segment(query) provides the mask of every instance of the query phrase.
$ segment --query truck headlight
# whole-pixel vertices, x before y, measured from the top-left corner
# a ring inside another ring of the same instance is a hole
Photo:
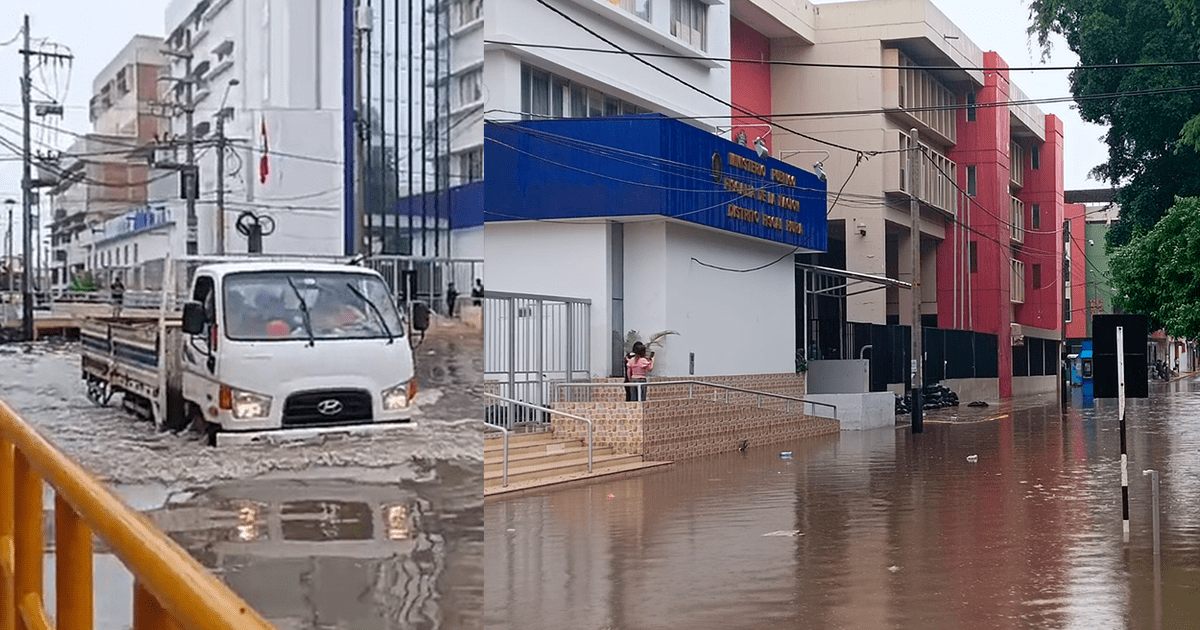
[[[272,397],[238,389],[222,385],[220,393],[220,408],[231,410],[234,419],[260,419],[269,416]]]
[[[384,410],[396,410],[406,408],[416,392],[416,380],[400,383],[381,392],[381,396]]]

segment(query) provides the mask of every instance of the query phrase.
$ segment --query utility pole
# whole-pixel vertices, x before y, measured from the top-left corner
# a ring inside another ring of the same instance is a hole
[[[186,39],[186,52],[165,48],[159,50],[162,54],[183,59],[185,63],[185,76],[181,79],[164,78],[183,83],[185,92],[185,103],[180,107],[185,115],[186,136],[185,141],[185,164],[169,163],[155,163],[156,167],[176,169],[181,173],[181,192],[186,204],[186,253],[191,256],[198,255],[198,220],[196,212],[196,202],[199,192],[199,175],[195,160],[194,114],[195,110],[194,96],[193,55],[191,51],[191,34]]]
[[[1060,294],[1059,300],[1062,305],[1061,337],[1060,348],[1060,368],[1061,374],[1059,380],[1061,407],[1061,411],[1065,417],[1068,410],[1068,404],[1070,388],[1067,341],[1067,324],[1070,313],[1067,307],[1066,298],[1070,293],[1070,285],[1064,281]],[[1070,233],[1070,220],[1064,218],[1063,233],[1064,254],[1062,258],[1064,267],[1064,272],[1060,274],[1060,278],[1065,277],[1070,273],[1070,258],[1069,258],[1071,243],[1068,237]]]
[[[187,128],[186,137],[186,178],[187,184],[185,188],[186,198],[186,207],[187,237],[186,250],[189,255],[193,256],[198,255],[198,219],[196,213],[196,200],[199,190],[198,173],[195,162],[194,127],[194,114],[195,108],[194,97],[193,56],[191,49],[191,35],[189,31],[187,38],[187,45],[188,49],[184,57],[185,63],[185,123]]]
[[[225,203],[225,189],[224,185],[225,173],[225,164],[224,153],[226,141],[225,136],[225,117],[224,112],[218,112],[216,124],[217,142],[216,146],[217,152],[216,175],[216,255],[225,255],[225,227],[224,223]]]
[[[365,113],[367,105],[363,101],[364,41],[371,29],[372,14],[369,6],[362,0],[358,0],[355,13],[354,57],[354,91],[355,113],[354,120],[356,135],[354,170],[354,226],[351,253],[358,255],[364,251],[365,233],[365,198],[366,188],[364,163],[366,158],[365,151],[366,134],[370,132],[365,125]]]
[[[33,192],[31,170],[31,122],[30,115],[31,93],[31,75],[30,58],[33,53],[30,48],[30,27],[29,16],[25,14],[23,25],[23,68],[22,91],[23,125],[23,161],[22,190],[24,223],[23,236],[23,268],[22,272],[23,292],[23,338],[27,341],[34,341],[34,326],[33,297],[31,289],[32,217],[32,198]]]
[[[912,276],[912,309],[913,313],[911,330],[913,375],[911,388],[912,394],[912,434],[923,433],[923,351],[921,317],[921,259],[920,226],[920,203],[918,197],[918,188],[920,181],[918,173],[921,166],[921,155],[917,128],[911,128],[910,133],[910,144],[908,154],[909,184],[911,222]]]

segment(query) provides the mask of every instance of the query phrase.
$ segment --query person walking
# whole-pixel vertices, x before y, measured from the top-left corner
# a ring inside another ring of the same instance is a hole
[[[114,307],[114,317],[119,317],[122,309],[125,290],[121,277],[117,274],[110,285],[111,294]]]
[[[473,299],[473,306],[481,306],[484,295],[484,287],[481,279],[477,278],[475,281],[471,291],[471,296]]]
[[[448,286],[446,297],[447,302],[448,316],[452,319],[455,315],[455,310],[459,294],[458,293],[453,282],[450,282]]]
[[[643,403],[646,399],[646,384],[649,373],[654,369],[654,352],[648,352],[646,346],[640,341],[634,344],[631,357],[627,361],[627,365],[630,381],[639,384],[634,387],[636,394],[636,401]]]

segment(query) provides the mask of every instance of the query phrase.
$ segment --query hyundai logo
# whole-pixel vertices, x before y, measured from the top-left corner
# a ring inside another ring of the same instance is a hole
[[[318,403],[317,409],[322,415],[329,416],[333,416],[339,414],[343,409],[343,405],[338,399],[327,399]]]

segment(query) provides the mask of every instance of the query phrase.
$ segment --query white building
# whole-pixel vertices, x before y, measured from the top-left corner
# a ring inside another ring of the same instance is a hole
[[[728,217],[760,216],[758,205],[748,209],[724,203],[751,204],[721,190],[725,200],[707,208],[689,193],[708,194],[714,180],[754,185],[796,196],[797,171],[774,159],[753,161],[754,153],[710,134],[691,135],[674,121],[646,118],[644,122],[568,121],[554,125],[488,125],[487,289],[590,299],[590,373],[596,377],[619,376],[624,332],[637,329],[643,338],[662,330],[678,331],[658,353],[656,376],[795,374],[796,316],[794,253],[812,252],[811,243],[792,243],[790,234]],[[508,121],[611,116],[652,112],[674,117],[711,116],[686,122],[710,133],[729,123],[730,70],[726,62],[703,59],[655,58],[651,62],[682,81],[677,81],[626,55],[520,45],[612,48],[583,27],[629,51],[658,51],[696,57],[730,57],[730,16],[727,2],[620,0],[552,0],[551,5],[571,20],[533,0],[485,3],[485,39],[509,43],[485,45],[485,80],[490,120]],[[536,151],[545,158],[524,165],[538,171],[549,163],[556,177],[570,177],[577,187],[528,180],[504,192],[524,198],[517,204],[493,197],[493,187],[524,174],[508,171],[504,163]],[[813,230],[824,245],[824,191],[813,175],[809,190],[822,190],[792,214],[764,203],[760,213],[788,217],[789,232]],[[657,177],[663,171],[684,169],[670,178],[638,181],[648,187],[625,189],[596,208],[595,199],[630,181],[605,184],[606,174],[589,180],[588,173],[616,173],[623,167],[607,159],[618,152],[633,166],[623,180]],[[665,189],[663,203],[655,206],[639,199]],[[703,222],[687,216],[715,208],[720,212]],[[562,195],[540,198],[537,187],[551,186]],[[591,124],[621,138],[592,136]],[[770,183],[776,173],[791,185]],[[644,149],[636,140],[645,123]],[[625,201],[642,215],[630,217]],[[695,145],[713,143],[701,153]],[[521,217],[497,216],[508,211]]]
[[[490,120],[517,120],[520,112],[538,116],[567,117],[608,115],[653,111],[673,116],[711,116],[720,106],[718,102],[683,83],[689,84],[726,102],[730,101],[730,69],[726,62],[692,59],[654,58],[653,63],[682,81],[673,80],[629,56],[488,43],[485,48],[485,80],[487,99]],[[625,0],[564,0],[552,3],[556,9],[627,50],[664,52],[688,56],[726,58],[730,56],[729,5],[725,2]],[[601,40],[534,0],[512,0],[485,3],[484,30],[486,40],[554,46],[612,49]],[[715,118],[694,121],[695,125],[711,129],[729,122]],[[679,14],[695,12],[700,17],[685,26]]]
[[[186,60],[178,54],[192,53],[197,152],[200,171],[200,198],[197,204],[199,253],[209,254],[217,251],[216,166],[216,116],[223,103],[226,114],[226,206],[223,216],[225,253],[246,252],[247,240],[234,227],[240,214],[249,212],[270,217],[277,228],[263,239],[264,254],[343,254],[343,202],[343,7],[335,2],[285,2],[278,0],[171,0],[165,13],[166,43],[172,52],[168,76],[185,78]],[[168,177],[154,184],[152,199],[174,198],[169,207],[176,227],[170,234],[173,252],[186,252],[186,212],[177,177]],[[178,106],[186,103],[186,83],[173,80],[167,99]],[[175,138],[186,138],[185,117],[177,106],[171,127]],[[184,162],[184,152],[181,146],[173,161]],[[266,147],[266,173],[261,165]]]

